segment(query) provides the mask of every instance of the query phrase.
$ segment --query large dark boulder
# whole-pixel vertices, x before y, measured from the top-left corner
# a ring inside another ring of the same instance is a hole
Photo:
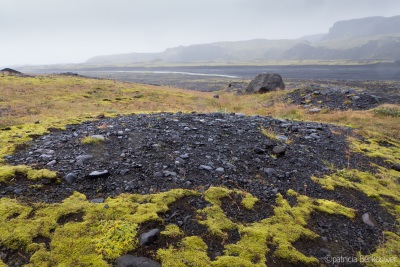
[[[260,73],[252,80],[246,88],[246,93],[266,93],[272,91],[278,90],[279,89],[285,89],[285,85],[283,82],[282,78],[279,74],[261,73]]]

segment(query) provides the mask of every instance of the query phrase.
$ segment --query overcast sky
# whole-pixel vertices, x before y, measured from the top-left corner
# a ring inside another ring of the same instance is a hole
[[[100,55],[135,52],[159,52],[174,46],[223,41],[249,40],[257,38],[272,39],[290,39],[313,34],[326,33],[335,21],[372,16],[388,16],[400,15],[400,0],[0,0],[0,66],[12,66],[22,64],[80,63],[93,56]]]

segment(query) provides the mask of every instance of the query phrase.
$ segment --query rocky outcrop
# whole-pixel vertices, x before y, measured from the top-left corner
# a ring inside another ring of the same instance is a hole
[[[266,93],[272,91],[274,91],[280,89],[285,89],[285,85],[283,81],[281,76],[279,74],[261,73],[260,73],[252,80],[246,88],[246,93]]]
[[[5,68],[1,70],[0,71],[1,74],[11,75],[20,76],[24,74],[20,72],[10,68]]]
[[[365,110],[374,108],[384,103],[399,103],[399,98],[394,96],[389,98],[375,95],[368,92],[363,92],[350,88],[342,89],[338,87],[330,86],[323,87],[312,83],[310,86],[294,90],[285,96],[285,100],[294,104],[301,105],[309,110],[307,111],[314,114],[323,110]]]
[[[26,77],[34,77],[31,75],[29,75],[13,69],[9,68],[5,68],[0,70],[0,75],[2,76],[7,75],[5,76],[9,76]]]

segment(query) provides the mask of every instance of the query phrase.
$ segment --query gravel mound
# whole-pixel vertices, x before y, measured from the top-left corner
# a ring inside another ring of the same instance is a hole
[[[300,105],[310,110],[310,112],[318,112],[323,109],[328,110],[365,110],[374,108],[385,103],[394,104],[400,104],[399,83],[395,82],[368,82],[350,81],[344,82],[324,81],[326,82],[316,81],[317,83],[310,82],[304,86],[304,83],[300,84],[294,80],[292,86],[298,85],[293,91],[285,95],[285,101]]]
[[[338,132],[350,134],[350,129],[326,124],[288,121],[259,116],[247,117],[240,114],[166,114],[135,115],[84,123],[80,125],[68,125],[65,131],[57,130],[32,142],[9,158],[11,164],[24,164],[57,171],[63,179],[62,184],[45,184],[46,195],[18,184],[22,190],[20,196],[50,202],[58,201],[68,196],[75,190],[85,194],[90,198],[114,196],[124,192],[141,193],[149,193],[168,190],[174,188],[194,188],[224,185],[229,187],[242,188],[262,199],[268,200],[278,192],[284,192],[290,188],[299,191],[304,190],[304,184],[308,184],[308,190],[318,192],[309,178],[313,175],[322,175],[329,172],[326,162],[333,164],[338,168],[347,167],[348,161],[345,154],[348,147],[344,135],[334,134]],[[15,187],[1,189],[2,196],[15,192]],[[261,129],[265,129],[272,133],[272,138],[261,134]],[[361,159],[362,166],[369,168],[366,160]]]
[[[88,198],[107,197],[127,192],[147,194],[177,188],[197,188],[223,185],[229,187],[244,189],[263,200],[269,200],[278,192],[285,192],[291,188],[301,193],[307,183],[307,193],[321,198],[322,191],[310,179],[311,175],[321,176],[330,172],[327,162],[339,169],[350,165],[362,170],[370,170],[371,159],[355,154],[349,159],[346,154],[349,149],[345,136],[351,134],[351,129],[327,124],[289,121],[259,116],[248,117],[241,114],[175,114],[163,113],[150,115],[141,114],[115,118],[109,118],[77,125],[68,125],[65,131],[56,130],[29,143],[7,159],[12,164],[25,164],[39,168],[45,168],[57,171],[62,179],[60,184],[44,181],[45,196],[42,191],[28,187],[30,182],[21,180],[19,184],[19,197],[48,202],[60,201],[75,191],[86,194]],[[16,185],[7,186],[1,185],[0,197],[14,194]],[[273,134],[269,137],[263,135],[262,128]]]

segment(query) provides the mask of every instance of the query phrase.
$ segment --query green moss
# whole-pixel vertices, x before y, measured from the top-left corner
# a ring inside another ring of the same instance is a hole
[[[400,178],[400,173],[394,170],[385,168],[377,165],[371,165],[376,168],[376,173],[365,172],[354,169],[345,169],[334,172],[321,178],[313,177],[314,182],[321,184],[326,189],[333,190],[337,187],[343,187],[358,190],[364,193],[371,198],[379,200],[383,206],[397,218],[397,224],[400,223],[400,208],[397,204],[400,200],[400,186],[398,182]],[[363,141],[355,138],[349,138],[352,152],[365,154],[370,157],[377,157],[383,159],[389,164],[400,164],[400,143],[396,140],[384,136],[380,134],[373,134],[369,133],[371,137]],[[370,266],[398,266],[400,255],[400,244],[399,231],[398,229],[393,232],[385,232],[378,249],[373,254],[359,257],[370,258],[374,257],[384,259],[398,257],[398,259],[391,262],[370,262],[365,265]],[[336,209],[336,213],[340,212]]]
[[[293,189],[289,189],[286,193],[288,197],[289,196],[296,197],[300,195],[295,191]]]
[[[14,166],[10,166],[6,165],[7,166],[0,166],[0,182],[7,182],[13,178],[15,177],[15,168]]]
[[[96,211],[86,215],[87,219],[92,221],[103,220],[124,220],[139,224],[148,221],[162,221],[158,214],[168,211],[168,205],[183,197],[197,195],[198,193],[192,190],[175,189],[170,191],[156,194],[142,195],[121,194],[120,196],[113,198],[108,198],[105,203],[110,208],[105,209],[100,205],[95,206]]]
[[[383,197],[388,197],[400,202],[400,197],[398,193],[400,190],[400,186],[397,182],[400,177],[399,172],[380,167],[377,168],[381,171],[377,174],[372,174],[368,172],[362,172],[354,169],[346,170],[340,170],[330,175],[327,175],[322,178],[313,177],[312,179],[316,182],[322,185],[325,189],[332,190],[338,186],[360,190],[370,197],[379,199],[379,200],[383,201]]]
[[[312,257],[308,257],[302,254],[294,248],[293,243],[301,238],[304,239],[314,239],[319,236],[306,228],[307,222],[311,213],[315,207],[307,196],[301,196],[299,204],[292,208],[286,200],[279,194],[276,200],[277,205],[274,209],[275,216],[265,220],[269,229],[267,236],[267,239],[271,239],[271,243],[276,247],[274,254],[275,257],[281,258],[291,263],[298,264],[305,264],[310,265],[317,264],[318,260]]]
[[[369,266],[396,267],[400,265],[400,235],[387,231],[383,233],[384,242],[375,252],[370,255],[364,256],[365,259],[370,259],[370,262],[366,263],[366,266]],[[376,259],[382,259],[373,261],[373,257]]]
[[[239,262],[245,266],[265,266],[265,260],[266,262],[265,253],[269,251],[267,244],[267,238],[269,229],[267,224],[263,221],[246,226],[239,226],[239,232],[242,238],[235,244],[230,244],[225,246],[225,251],[223,256],[217,258],[215,262],[215,266],[224,266],[224,264],[228,262],[231,263]],[[254,264],[254,259],[258,259],[257,265],[251,265]]]
[[[26,266],[108,266],[106,259],[114,259],[120,255],[134,249],[137,243],[137,231],[140,223],[150,220],[161,220],[158,215],[168,210],[168,206],[180,198],[186,196],[199,194],[190,190],[178,189],[163,193],[150,195],[132,195],[124,194],[118,197],[107,199],[106,204],[97,204],[89,202],[83,194],[75,193],[60,203],[50,204],[35,204],[31,207],[20,203],[14,199],[0,198],[0,245],[12,249],[26,249],[32,253],[31,262]],[[33,243],[33,239],[38,236],[50,238],[51,242],[49,251],[39,244]],[[82,221],[73,221],[60,225],[60,219],[83,213]]]
[[[126,194],[107,199],[105,203],[97,204],[89,202],[83,194],[75,193],[60,203],[50,204],[34,204],[30,206],[11,199],[4,198],[0,199],[0,246],[15,249],[27,249],[32,255],[29,266],[108,266],[106,260],[111,260],[134,249],[137,244],[137,235],[141,223],[155,220],[164,223],[159,215],[165,213],[170,205],[185,196],[199,195],[199,193],[191,190],[176,189],[166,192],[148,195]],[[224,213],[221,207],[221,198],[230,197],[235,194],[242,194],[254,202],[255,198],[241,191],[212,187],[204,193],[203,197],[210,202],[211,206],[197,211],[199,222],[207,226],[210,233],[226,238],[227,230],[238,229],[241,239],[234,244],[224,245],[224,254],[211,261],[207,255],[207,247],[201,237],[195,236],[185,237],[183,231],[175,224],[167,225],[161,235],[176,238],[183,238],[180,242],[158,250],[157,255],[163,266],[249,266],[266,267],[266,255],[274,247],[273,257],[300,266],[311,266],[320,263],[316,258],[305,256],[292,245],[299,240],[316,239],[318,235],[306,228],[312,212],[323,212],[329,214],[340,214],[350,218],[354,218],[354,211],[330,200],[316,199],[302,195],[290,189],[287,194],[297,199],[297,204],[292,207],[282,195],[278,194],[273,216],[253,223],[232,222]],[[387,232],[387,242],[375,253],[397,253],[398,245],[398,236]],[[48,237],[51,241],[49,250],[42,244],[33,243],[33,239],[38,236]],[[63,223],[59,220],[74,214],[83,214],[82,220]]]
[[[7,247],[15,250],[21,247],[23,247],[30,243],[32,236],[31,232],[35,232],[36,228],[33,226],[34,222],[28,225],[25,225],[27,218],[33,209],[30,207],[19,203],[15,200],[6,198],[0,198],[0,220],[1,224],[0,239],[0,243]]]
[[[96,236],[93,231],[93,226],[87,222],[82,222],[80,223],[68,223],[63,226],[57,228],[52,237],[52,241],[50,245],[51,253],[49,251],[50,262],[56,266],[109,266],[102,258],[101,253],[96,252],[96,246],[94,242]],[[32,262],[36,266],[40,266],[41,262]],[[111,254],[113,252],[107,252]]]
[[[300,217],[304,217],[308,220],[308,215],[307,215],[310,211],[318,211],[323,212],[329,214],[334,214],[343,215],[349,218],[355,218],[355,210],[348,208],[337,203],[336,202],[324,199],[314,199],[298,193],[291,189],[287,193],[288,195],[293,196],[297,198],[298,206],[304,208],[300,209],[292,209],[294,215],[298,215]],[[302,223],[306,223],[304,220]]]
[[[3,162],[3,156],[12,154],[15,149],[16,145],[22,144],[30,140],[32,135],[41,135],[48,132],[45,124],[41,124],[27,123],[28,124],[19,125],[10,127],[10,130],[6,131],[0,131],[0,162]]]
[[[87,136],[83,138],[82,137],[81,143],[84,144],[95,144],[102,143],[104,142],[104,138],[93,136]]]
[[[224,238],[224,239],[228,237],[226,231],[234,229],[238,226],[234,223],[225,215],[220,206],[216,205],[213,205],[198,211],[199,223],[207,226],[209,231],[214,235]]]
[[[52,231],[58,227],[57,221],[62,216],[81,211],[88,207],[89,204],[84,196],[80,194],[74,194],[69,198],[58,204],[47,205],[41,204],[36,204],[32,207],[20,204],[13,200],[5,198],[0,199],[0,209],[2,221],[2,227],[0,233],[0,244],[12,249],[22,248],[27,246],[32,243],[32,239],[38,235],[50,238],[52,235]],[[34,214],[32,218],[28,216]]]
[[[153,203],[163,204],[167,206],[173,203],[177,200],[183,197],[200,195],[200,193],[193,190],[178,189],[174,189],[167,192],[160,193],[146,196],[148,197],[146,198]]]
[[[206,225],[211,233],[219,236],[226,237],[226,231],[231,229],[238,228],[241,238],[236,244],[229,244],[225,246],[224,254],[211,263],[214,266],[265,266],[266,259],[265,255],[271,245],[276,248],[273,256],[294,264],[303,265],[316,265],[320,262],[315,258],[305,256],[294,248],[293,243],[300,239],[314,239],[319,236],[306,228],[311,213],[316,211],[325,212],[331,214],[341,214],[350,218],[354,218],[354,210],[342,206],[332,201],[316,199],[313,199],[299,194],[293,190],[289,190],[288,194],[297,198],[298,204],[293,207],[279,194],[276,200],[277,204],[274,210],[274,216],[265,219],[255,223],[243,225],[239,223],[234,223],[226,217],[221,208],[221,198],[229,196],[234,193],[239,193],[240,191],[221,188],[210,188],[205,194],[206,199],[213,205],[202,210],[198,211],[200,217],[199,222]],[[250,194],[249,199],[255,200]]]
[[[176,237],[183,236],[184,234],[176,224],[168,224],[165,228],[160,234],[164,236],[171,237]]]
[[[209,231],[213,234],[223,238],[227,238],[226,230],[231,230],[236,228],[236,224],[235,224],[226,216],[221,208],[221,198],[228,197],[235,192],[228,189],[220,187],[210,187],[205,193],[205,199],[213,205],[197,211],[198,215],[199,223],[207,226]]]
[[[215,205],[220,206],[221,204],[220,198],[221,199],[225,197],[231,197],[231,194],[236,194],[243,195],[244,197],[241,203],[246,209],[252,209],[254,205],[258,200],[258,199],[254,197],[249,193],[243,191],[237,190],[231,190],[221,187],[210,187],[205,194],[205,199],[209,202]]]
[[[300,239],[314,239],[319,236],[306,228],[311,212],[318,211],[333,213],[338,212],[346,216],[353,217],[354,211],[331,201],[314,199],[299,194],[291,189],[288,193],[298,198],[298,204],[292,208],[280,193],[276,200],[277,205],[274,209],[274,216],[249,225],[238,225],[241,238],[236,244],[230,244],[225,247],[225,255],[217,258],[214,266],[224,266],[227,262],[230,263],[240,262],[243,266],[265,266],[265,253],[269,251],[268,244],[275,247],[276,249],[273,255],[286,261],[294,264],[303,265],[316,265],[320,262],[312,257],[307,257],[295,249],[293,243]]]
[[[174,189],[167,192],[137,197],[137,195],[133,198],[143,202],[149,202],[145,203],[139,205],[132,219],[133,222],[140,223],[151,220],[162,220],[157,214],[168,212],[168,206],[173,203],[177,200],[183,197],[188,196],[194,196],[199,194],[198,192],[191,190],[178,189]]]
[[[57,174],[55,171],[51,171],[46,169],[42,169],[38,170],[29,169],[27,172],[27,178],[31,180],[49,179],[52,180],[57,178]]]
[[[0,131],[0,163],[4,162],[3,156],[12,154],[17,146],[31,140],[33,136],[43,135],[49,132],[48,129],[53,128],[65,129],[65,125],[70,124],[75,124],[83,122],[83,117],[67,117],[62,120],[50,117],[47,117],[46,120],[38,124],[34,123],[28,123],[10,126],[8,131]]]
[[[345,207],[333,201],[323,199],[319,199],[314,201],[314,206],[315,210],[330,214],[336,214],[343,215],[349,218],[354,218],[355,214],[354,210]]]
[[[212,262],[212,266],[219,267],[225,267],[229,266],[236,267],[263,267],[267,266],[263,263],[255,263],[246,259],[236,257],[228,256],[220,256],[222,257],[218,257],[218,258],[216,261]]]
[[[29,187],[29,188],[38,190],[44,187],[46,185],[42,184],[35,184],[27,186]]]
[[[220,187],[210,187],[205,193],[205,199],[212,204],[220,206],[221,204],[221,203],[220,199],[226,197],[227,197],[234,192],[226,188]]]
[[[23,266],[28,267],[34,267],[38,266],[49,267],[56,266],[54,265],[58,263],[53,260],[52,261],[51,253],[46,249],[45,244],[35,244],[37,243],[30,245],[27,250],[31,253],[35,253],[31,256],[30,261],[31,262]]]
[[[254,205],[258,200],[257,198],[252,196],[251,194],[247,193],[246,193],[244,198],[243,199],[241,203],[246,209],[250,210],[252,209]]]
[[[352,151],[357,153],[361,153],[366,155],[370,157],[376,157],[384,159],[388,162],[393,164],[400,163],[400,144],[399,140],[397,140],[375,133],[373,138],[369,138],[363,141],[355,138],[349,138],[349,143],[350,141]]]
[[[207,246],[201,238],[196,236],[192,236],[188,237],[185,237],[180,244],[176,247],[171,246],[167,249],[159,249],[157,252],[157,256],[161,261],[163,267],[183,267],[187,266],[198,267],[211,266],[211,262],[207,255]]]
[[[98,237],[94,240],[95,244],[95,251],[99,254],[103,255],[104,259],[114,259],[123,254],[127,252],[136,248],[138,242],[136,237],[138,225],[130,222],[119,220],[113,221],[99,221],[99,230]]]
[[[148,203],[144,204],[140,204],[137,208],[135,214],[132,215],[132,221],[137,222],[135,223],[140,223],[148,221],[161,221],[161,218],[159,218],[158,213],[162,213],[167,211],[168,209],[167,205],[165,205],[161,203]]]

